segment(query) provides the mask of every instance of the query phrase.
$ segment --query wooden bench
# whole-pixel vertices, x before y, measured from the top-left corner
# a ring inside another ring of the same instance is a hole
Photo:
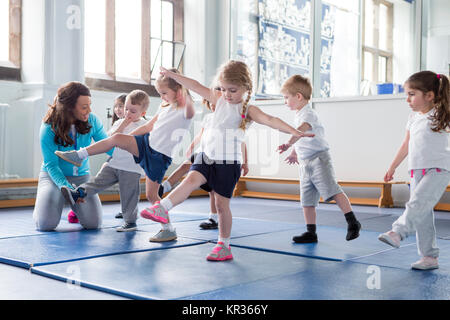
[[[277,184],[292,184],[299,185],[299,180],[297,179],[276,178],[258,177],[253,177],[250,176],[246,177],[241,177],[236,188],[234,195],[238,196],[286,200],[293,200],[297,201],[301,198],[299,194],[292,194],[256,191],[249,191],[246,185],[247,182],[272,183]],[[358,187],[363,188],[367,187],[374,188],[380,188],[381,194],[378,199],[372,198],[348,198],[352,204],[373,205],[380,207],[393,207],[392,188],[392,184],[405,184],[405,182],[393,182],[363,181],[338,181],[339,185],[346,187]],[[323,199],[321,199],[322,203]]]
[[[438,203],[435,207],[434,209],[437,210],[446,211],[450,211],[450,203]],[[448,192],[450,191],[450,185],[447,186],[445,191]]]
[[[13,179],[9,180],[0,180],[0,189],[14,188],[29,187],[37,188],[38,183],[38,179]],[[21,207],[34,206],[36,200],[35,196],[33,197],[26,198],[10,199],[0,200],[0,208],[17,207]],[[100,200],[103,202],[115,202],[120,201],[120,196],[118,192],[99,193]],[[201,196],[208,195],[207,191],[199,190],[195,190],[190,196]],[[141,189],[140,200],[146,200],[145,187]],[[145,178],[140,179],[140,183],[145,185]]]

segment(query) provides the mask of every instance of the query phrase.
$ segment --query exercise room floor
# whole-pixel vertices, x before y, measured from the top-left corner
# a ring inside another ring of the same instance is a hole
[[[82,230],[79,224],[69,224],[67,220],[68,206],[64,211],[61,222],[56,232],[36,232],[32,216],[32,208],[14,208],[0,209],[0,299],[79,300],[123,299],[242,300],[307,300],[311,299],[326,300],[357,299],[371,300],[406,299],[421,300],[450,299],[450,212],[436,212],[436,226],[440,251],[440,268],[432,271],[415,271],[410,269],[410,264],[419,259],[414,235],[402,242],[401,248],[394,249],[377,240],[378,233],[389,230],[393,221],[403,212],[402,208],[383,209],[363,206],[353,206],[354,212],[364,227],[359,238],[349,242],[345,240],[346,222],[336,205],[319,204],[317,218],[319,242],[315,244],[293,244],[291,238],[306,230],[299,202],[243,198],[232,198],[233,225],[231,242],[234,259],[226,262],[210,262],[205,259],[217,239],[217,230],[200,230],[198,224],[207,217],[209,210],[209,199],[205,197],[189,198],[171,211],[171,219],[177,231],[178,240],[166,243],[152,243],[147,240],[161,228],[159,224],[140,218],[137,232],[118,233],[114,229],[123,222],[113,217],[120,209],[120,203],[104,203],[103,229],[91,231]],[[149,203],[140,202],[141,209]]]

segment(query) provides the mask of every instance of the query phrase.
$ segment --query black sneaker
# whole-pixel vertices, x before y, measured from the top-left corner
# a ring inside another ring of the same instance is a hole
[[[348,241],[355,239],[359,237],[359,232],[361,228],[361,225],[359,221],[355,221],[357,222],[348,225],[346,239]]]
[[[117,219],[122,219],[123,217],[123,216],[122,212],[120,212],[116,214],[115,217]]]
[[[294,236],[292,240],[296,243],[317,243],[318,241],[317,235],[316,233],[306,232],[299,236]]]
[[[199,226],[202,229],[218,229],[218,223],[214,220],[210,218],[206,221],[201,223]]]
[[[62,188],[61,186],[61,191],[65,199],[73,206],[74,206],[78,199],[86,197],[86,193],[84,188],[80,187],[74,190],[68,187],[64,186]]]
[[[158,195],[161,199],[162,198],[164,193],[164,189],[162,185],[160,185],[158,191]]]

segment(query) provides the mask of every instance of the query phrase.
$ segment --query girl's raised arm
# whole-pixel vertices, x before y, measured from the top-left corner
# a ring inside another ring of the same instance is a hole
[[[154,123],[155,123],[158,118],[158,114],[157,114],[150,120],[145,124],[137,128],[128,134],[131,135],[143,135],[153,130]]]
[[[216,95],[212,93],[210,88],[204,86],[196,80],[187,77],[170,71],[160,66],[160,74],[164,76],[172,78],[180,84],[187,89],[195,92],[201,96],[206,99],[211,103],[215,104],[217,99]]]

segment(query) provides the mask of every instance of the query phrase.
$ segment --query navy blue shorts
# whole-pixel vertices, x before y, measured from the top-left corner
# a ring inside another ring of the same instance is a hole
[[[202,174],[206,178],[207,182],[200,187],[207,192],[215,191],[214,192],[226,198],[231,198],[235,187],[240,177],[241,171],[241,164],[237,161],[230,161],[226,162],[224,161],[218,162],[209,160],[204,157],[204,153],[198,153],[190,169],[190,171],[194,170]]]
[[[135,136],[136,141],[138,148],[139,153],[139,157],[134,157],[135,162],[139,164],[144,170],[148,178],[153,181],[161,184],[166,171],[172,162],[172,158],[169,157],[153,149],[149,145],[149,132],[148,134]]]

